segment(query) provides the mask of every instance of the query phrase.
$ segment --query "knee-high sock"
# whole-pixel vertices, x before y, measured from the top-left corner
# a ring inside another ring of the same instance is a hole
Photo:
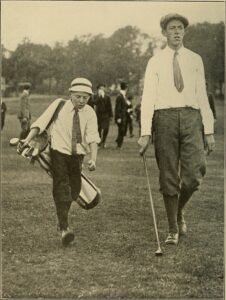
[[[68,227],[68,213],[72,202],[55,202],[57,215],[58,219],[59,227],[60,230],[66,230]]]
[[[182,187],[181,190],[178,202],[178,222],[180,222],[184,220],[183,215],[184,211],[183,210],[186,204],[189,200],[191,197],[193,193],[193,191],[189,190],[186,189]]]
[[[178,195],[171,196],[167,195],[163,195],[166,212],[168,220],[169,230],[170,233],[177,233],[178,231],[177,219],[178,205]]]

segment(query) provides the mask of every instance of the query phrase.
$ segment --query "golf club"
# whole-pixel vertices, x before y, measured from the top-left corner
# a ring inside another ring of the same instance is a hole
[[[155,212],[153,202],[151,190],[150,184],[149,180],[147,167],[145,154],[142,154],[143,161],[146,175],[148,187],[150,200],[152,212],[154,225],[156,236],[158,247],[158,248],[155,253],[156,256],[162,256],[163,254],[161,249],[160,244],[158,233],[156,221]]]

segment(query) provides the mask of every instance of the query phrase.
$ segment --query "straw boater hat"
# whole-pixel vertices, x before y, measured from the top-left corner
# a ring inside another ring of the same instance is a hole
[[[70,92],[85,92],[89,94],[93,94],[92,89],[92,84],[88,79],[84,78],[75,78],[71,83],[71,87],[69,89]]]

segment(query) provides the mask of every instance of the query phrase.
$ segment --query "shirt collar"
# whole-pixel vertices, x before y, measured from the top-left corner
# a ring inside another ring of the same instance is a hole
[[[29,92],[27,90],[23,90],[23,92],[25,95],[29,95]]]
[[[176,50],[174,50],[167,45],[166,48],[167,51],[173,55],[174,54]],[[184,49],[185,49],[183,45],[176,51],[180,54],[183,53]]]
[[[126,94],[126,91],[124,90],[120,90],[120,92],[125,98]]]
[[[70,98],[68,101],[68,110],[70,111],[74,111],[75,108]],[[82,108],[77,110],[80,111],[81,111],[81,112],[85,109],[86,105]]]

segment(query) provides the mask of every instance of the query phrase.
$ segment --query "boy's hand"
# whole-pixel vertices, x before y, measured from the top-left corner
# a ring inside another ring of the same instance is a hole
[[[23,153],[22,152],[25,148],[29,146],[29,141],[25,139],[21,139],[23,140],[19,140],[18,144],[17,149],[19,153]]]
[[[30,157],[34,157],[38,155],[39,153],[39,148],[34,145],[30,145],[30,141],[29,143],[25,138],[24,140],[20,140],[18,144],[17,149],[18,154],[22,154],[23,156]]]
[[[89,171],[94,171],[96,168],[96,164],[94,160],[89,160],[88,163],[88,167]]]

